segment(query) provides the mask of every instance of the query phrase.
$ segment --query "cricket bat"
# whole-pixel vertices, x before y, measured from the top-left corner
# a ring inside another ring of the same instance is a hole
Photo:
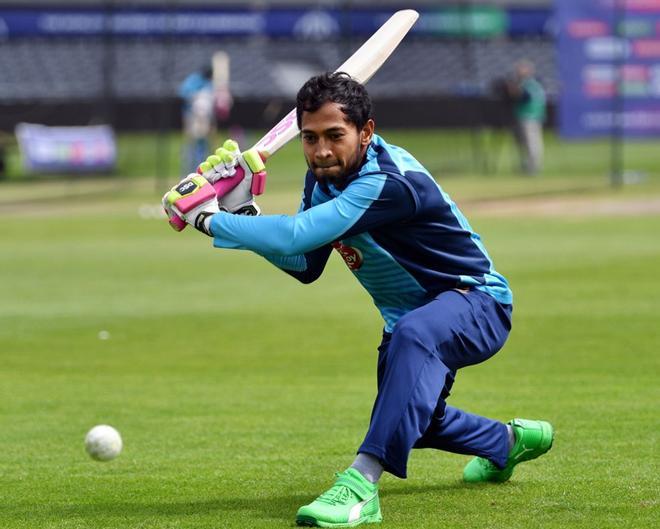
[[[377,72],[403,39],[417,20],[419,15],[414,9],[399,10],[391,16],[353,55],[334,71],[346,73],[359,82],[364,84]],[[252,147],[259,152],[264,162],[299,133],[296,116],[295,107]],[[244,177],[243,171],[239,170],[233,177],[220,179],[213,184],[218,197],[224,196],[237,186]],[[262,176],[253,182],[252,194],[257,195],[263,193],[265,182],[265,172]],[[187,225],[181,218],[173,214],[169,218],[170,225],[179,232]]]
[[[217,50],[212,57],[212,79],[214,94],[214,108],[216,119],[221,122],[226,121],[229,117],[233,101],[229,90],[230,82],[230,58],[228,54],[221,50]]]
[[[224,89],[229,85],[230,71],[230,59],[228,54],[221,50],[217,50],[212,57],[212,80],[214,89]]]

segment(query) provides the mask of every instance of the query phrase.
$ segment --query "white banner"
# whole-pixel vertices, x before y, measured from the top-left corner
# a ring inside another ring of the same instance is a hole
[[[21,123],[16,126],[16,134],[22,157],[24,167],[27,171],[47,173],[86,172],[108,172],[114,169],[116,162],[116,144],[113,128],[107,125],[72,127],[53,127],[36,124]]]

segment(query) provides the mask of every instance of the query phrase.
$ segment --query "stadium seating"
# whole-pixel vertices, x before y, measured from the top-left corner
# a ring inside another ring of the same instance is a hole
[[[9,40],[0,45],[0,101],[11,102],[91,100],[107,95],[121,99],[149,99],[176,95],[178,85],[188,73],[207,64],[215,51],[223,49],[231,56],[231,87],[234,97],[248,99],[290,98],[302,79],[316,72],[335,69],[361,42],[331,42],[315,45],[289,40],[276,41],[259,38],[248,40],[181,39],[174,41],[159,39],[126,39],[113,42],[86,38],[63,39]],[[370,90],[374,96],[396,97],[400,96],[415,97],[445,95],[487,95],[493,80],[507,74],[516,59],[528,58],[534,61],[551,98],[557,93],[557,77],[553,43],[547,39],[529,38],[513,40],[470,41],[410,39],[403,44],[370,83]]]

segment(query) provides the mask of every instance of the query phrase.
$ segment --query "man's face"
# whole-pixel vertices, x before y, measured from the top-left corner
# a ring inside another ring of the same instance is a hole
[[[355,172],[359,166],[372,137],[374,129],[374,122],[370,119],[359,132],[355,125],[347,120],[340,104],[332,102],[326,102],[315,112],[303,112],[301,123],[301,135],[304,154],[309,167],[318,181],[324,181],[335,184],[341,183],[347,176]]]

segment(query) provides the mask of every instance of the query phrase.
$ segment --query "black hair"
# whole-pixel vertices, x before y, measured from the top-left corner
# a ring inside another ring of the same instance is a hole
[[[301,129],[302,115],[304,111],[315,112],[325,103],[332,102],[340,104],[347,120],[355,125],[358,131],[362,129],[368,120],[372,118],[372,105],[370,97],[364,86],[352,78],[345,72],[328,72],[311,78],[302,86],[297,95],[296,102],[297,124]]]

